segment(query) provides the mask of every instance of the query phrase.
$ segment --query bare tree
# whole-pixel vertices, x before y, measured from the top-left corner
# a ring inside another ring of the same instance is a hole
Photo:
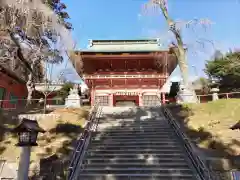
[[[53,86],[57,84],[62,84],[65,79],[66,82],[66,75],[68,75],[72,74],[74,70],[72,69],[67,68],[67,62],[68,62],[67,60],[65,65],[58,75],[54,80],[53,77],[53,69],[55,65],[54,63],[45,63],[44,70],[44,89],[46,90],[42,91],[42,92],[44,96],[44,106],[43,113],[46,113],[46,109],[47,101],[48,96],[55,91],[56,91],[56,86]],[[70,62],[69,56],[68,59]],[[68,55],[66,51],[67,57]]]
[[[194,19],[189,21],[183,22],[185,21],[178,22],[180,21],[174,21],[170,16],[168,12],[167,5],[167,0],[149,0],[149,1],[146,5],[145,3],[145,7],[148,11],[149,9],[156,10],[161,10],[162,14],[163,14],[169,28],[169,29],[173,34],[175,38],[176,42],[177,43],[172,42],[170,48],[177,58],[183,80],[184,86],[189,89],[188,69],[188,66],[186,52],[187,48],[183,41],[183,39],[181,33],[181,27],[183,26],[189,28],[191,25],[200,24],[206,27],[206,25],[210,24],[210,21],[207,19]],[[198,43],[203,43],[202,41]]]
[[[2,54],[11,51],[7,56],[1,56],[1,64],[5,64],[9,63],[9,59],[13,57],[20,59],[22,63],[27,70],[28,76],[26,86],[28,90],[27,104],[31,104],[32,95],[35,88],[35,82],[42,81],[43,79],[43,74],[44,64],[48,63],[53,64],[62,62],[63,58],[60,52],[60,44],[61,33],[58,32],[58,29],[61,29],[63,25],[64,28],[71,29],[71,25],[63,20],[68,17],[67,13],[60,11],[66,7],[63,3],[56,7],[59,14],[62,18],[55,18],[51,17],[51,9],[49,9],[40,1],[33,1],[27,0],[23,1],[15,0],[4,0],[0,2],[0,32],[4,32],[4,33],[11,41],[14,46],[13,51],[6,45],[6,41],[1,40],[2,47],[4,47]],[[45,11],[40,11],[38,7],[43,7]],[[49,1],[55,9],[54,2]],[[55,45],[59,45],[56,49]]]

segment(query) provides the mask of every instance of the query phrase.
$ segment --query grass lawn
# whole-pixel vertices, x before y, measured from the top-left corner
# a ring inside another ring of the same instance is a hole
[[[83,108],[79,109],[58,109],[50,113],[58,114],[61,116],[55,119],[51,118],[45,118],[38,121],[39,125],[47,132],[43,134],[39,134],[38,139],[38,146],[32,148],[31,159],[32,164],[40,161],[40,160],[50,156],[56,155],[60,159],[67,159],[71,153],[75,146],[76,140],[80,134],[83,129],[83,125],[84,125],[89,113],[89,108]],[[19,157],[20,153],[20,148],[15,146],[17,141],[17,137],[10,132],[11,128],[15,127],[18,123],[16,119],[11,119],[4,117],[2,114],[0,117],[0,156],[5,159],[9,161],[18,162]]]
[[[240,119],[240,99],[222,99],[217,101],[199,104],[185,104],[181,106],[173,106],[169,105],[169,108],[172,112],[176,119],[185,130],[188,136],[191,140],[195,141],[198,146],[203,149],[214,151],[215,155],[218,155],[224,157],[240,157],[240,130],[231,130],[230,127],[237,123]]]

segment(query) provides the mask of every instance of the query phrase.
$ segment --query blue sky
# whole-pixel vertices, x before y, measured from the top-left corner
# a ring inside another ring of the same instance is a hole
[[[73,25],[74,29],[73,34],[73,39],[77,42],[78,48],[86,48],[88,43],[88,39],[135,39],[159,37],[162,41],[164,45],[167,45],[171,39],[171,35],[167,31],[167,27],[165,22],[161,13],[147,14],[143,12],[142,5],[148,0],[62,0],[67,6],[67,11],[71,17],[70,21]],[[215,49],[219,49],[225,51],[231,48],[236,48],[240,47],[239,35],[240,29],[239,17],[240,13],[240,1],[236,0],[169,0],[168,6],[170,15],[173,19],[184,20],[190,20],[196,18],[207,18],[213,22],[213,23],[206,31],[199,26],[195,27],[195,31],[191,29],[184,29],[183,32],[184,42],[189,46],[188,59],[190,66],[190,74],[194,76],[196,73],[192,66],[196,66],[198,75],[203,75],[202,68],[203,70],[205,61],[211,56]],[[214,46],[205,40],[203,47],[195,41],[201,38],[206,39],[214,44]]]

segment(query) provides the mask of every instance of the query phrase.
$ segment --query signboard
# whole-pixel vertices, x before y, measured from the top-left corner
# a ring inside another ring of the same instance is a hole
[[[113,94],[117,95],[130,96],[137,96],[140,94],[136,92],[131,92],[123,91],[121,92],[116,92]]]

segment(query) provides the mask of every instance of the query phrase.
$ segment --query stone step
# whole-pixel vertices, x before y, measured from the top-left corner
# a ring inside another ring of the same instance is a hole
[[[161,150],[166,149],[178,149],[182,147],[179,145],[174,144],[173,146],[173,144],[169,144],[163,145],[161,146],[152,144],[152,145],[146,145],[142,146],[144,145],[139,146],[141,145],[136,146],[132,145],[124,146],[112,146],[107,144],[104,146],[90,146],[88,150],[127,150],[125,151],[132,150],[149,149],[154,150],[163,149]]]
[[[135,157],[130,159],[130,158],[121,157],[111,158],[111,157],[107,159],[108,158],[97,158],[89,156],[89,157],[84,160],[85,162],[90,163],[129,163],[127,162],[136,163],[141,163],[143,164],[147,162],[147,161],[151,161],[151,163],[186,163],[184,157],[177,157],[179,156],[173,157],[159,157],[161,158],[154,156],[156,157],[152,157],[150,154],[149,156],[143,157]]]
[[[169,129],[169,127],[161,127],[163,126],[156,127],[152,126],[154,127],[145,127],[141,128],[137,127],[130,127],[118,128],[120,127],[116,128],[112,127],[107,129],[108,132],[132,132],[137,131],[137,132],[141,131],[144,132],[142,131],[147,132],[156,132],[163,131],[167,129]],[[107,130],[102,130],[103,132]]]
[[[173,138],[171,139],[175,138],[175,136],[170,134],[161,134],[159,135],[146,135],[130,136],[126,136],[122,135],[116,136],[100,136],[94,137],[94,140],[98,140],[109,139],[117,140],[122,139],[143,139],[141,140],[147,139],[151,140],[152,139],[156,139],[169,138]]]
[[[119,140],[121,139],[115,140],[108,139],[98,140],[93,140],[92,139],[91,144],[120,144],[122,145],[123,144],[137,144],[135,145],[142,144],[149,144],[160,143],[164,144],[179,143],[177,140],[168,138],[158,138],[160,139],[155,139],[151,140],[147,139],[125,139]]]
[[[143,133],[131,133],[133,134],[127,133],[117,133],[113,134],[112,132],[112,134],[100,135],[93,136],[93,138],[105,138],[110,137],[117,138],[121,137],[122,138],[133,138],[142,137],[140,138],[145,137],[151,137],[149,138],[154,137],[152,138],[157,137],[175,137],[177,136],[173,133],[158,133],[157,135],[157,131],[154,135],[154,133],[150,133],[146,132],[145,134]]]
[[[141,123],[127,124],[121,124],[120,123],[119,128],[122,127],[144,127],[148,128],[153,127],[170,127],[170,125],[165,122],[161,122],[163,123],[147,123],[143,124]]]
[[[131,162],[131,159],[129,159],[129,162],[125,163],[117,163],[119,162],[113,163],[96,163],[88,162],[88,161],[83,164],[82,167],[83,168],[91,169],[92,168],[107,168],[105,167],[112,168],[147,168],[160,168],[158,169],[165,168],[189,168],[189,166],[186,162],[176,163],[178,162],[153,163],[153,162],[149,160],[149,162],[147,161],[144,163],[135,163]]]
[[[129,124],[136,123],[144,123],[142,124],[147,123],[163,123],[167,122],[164,118],[158,117],[154,117],[144,120],[139,120],[135,121],[137,120],[133,118],[117,119],[107,119],[107,120],[103,118],[100,119],[99,122],[107,123],[112,122],[129,123]]]
[[[171,130],[172,129],[168,126],[163,125],[159,126],[161,125],[157,125],[141,126],[138,125],[134,126],[122,126],[115,129],[118,130],[127,130],[131,129],[130,130],[134,129],[138,129],[151,130],[163,131],[167,129]]]
[[[91,142],[91,146],[107,145],[108,146],[126,146],[131,145],[135,146],[148,145],[157,145],[162,146],[170,144],[178,144],[180,143],[176,140],[178,139],[169,141],[168,139],[166,140],[161,139],[161,142],[159,139],[156,141],[148,141],[144,140],[140,141],[121,141],[123,142],[115,141],[101,141],[97,140],[99,141],[94,140]]]
[[[117,138],[105,137],[106,138],[96,139],[97,140],[92,140],[93,143],[109,143],[114,141],[119,142],[143,142],[148,141],[159,142],[163,141],[168,142],[170,142],[174,140],[174,137],[165,137],[149,138],[131,138],[133,137],[125,138],[120,138],[122,137]]]
[[[171,129],[167,128],[158,130],[146,130],[143,128],[137,128],[133,130],[129,130],[122,128],[124,129],[109,129],[98,131],[95,132],[94,135],[98,135],[113,134],[113,135],[116,134],[128,134],[132,135],[137,134],[143,135],[148,134],[175,134],[175,132]]]
[[[102,154],[113,154],[118,153],[122,154],[124,153],[129,154],[146,153],[150,154],[159,153],[171,154],[171,153],[175,154],[173,153],[183,153],[180,149],[176,149],[172,148],[174,149],[131,149],[123,150],[125,149],[110,150],[112,149],[108,150],[109,149],[101,150],[96,150],[90,149],[86,152],[91,153],[97,154],[95,153]]]
[[[95,132],[88,149],[85,155],[81,170],[79,179],[84,180],[196,180],[194,173],[186,160],[186,157],[180,143],[173,130],[166,120],[157,116],[158,120],[153,120],[154,116],[147,120],[141,121],[132,120],[130,116],[125,119],[115,118],[115,120],[106,122],[103,118],[99,123],[99,131]]]
[[[130,133],[126,132],[110,132],[104,131],[106,132],[101,132],[94,134],[95,137],[102,136],[121,136],[119,135],[126,136],[144,136],[148,135],[146,136],[157,135],[175,135],[175,133],[171,130],[172,131],[167,131],[151,132],[132,132],[134,133],[128,132]]]
[[[81,170],[80,174],[93,174],[97,173],[106,174],[140,174],[138,173],[147,174],[161,174],[159,173],[166,174],[175,174],[173,173],[180,174],[191,174],[193,173],[191,169],[189,168],[171,168],[165,167],[158,168],[160,167],[155,167],[145,168],[147,167],[141,168],[127,168],[129,167],[121,168],[112,168],[108,167],[104,168],[100,166],[101,167],[91,168],[91,167],[84,169]]]
[[[104,134],[109,135],[107,134],[114,135],[121,135],[119,134],[128,135],[133,135],[137,134],[135,135],[141,134],[139,135],[146,134],[163,134],[161,135],[168,134],[175,134],[175,132],[174,131],[170,129],[169,131],[169,129],[159,130],[155,131],[155,130],[146,131],[139,129],[137,130],[103,130],[100,132],[98,131],[94,132],[93,136],[94,135],[106,135]]]
[[[185,158],[184,154],[183,153],[175,152],[171,152],[165,153],[167,152],[161,153],[163,152],[158,152],[152,153],[148,155],[149,154],[142,154],[130,153],[132,154],[124,153],[103,153],[105,154],[97,153],[92,153],[86,152],[86,154],[85,159],[94,158],[101,159],[99,158],[108,159],[116,159],[114,158],[125,159],[144,159],[151,158],[158,159],[167,158],[171,158],[175,160],[176,158],[176,160],[180,158]]]
[[[80,180],[196,180],[196,178],[194,175],[190,174],[182,174],[176,173],[168,174],[170,173],[152,174],[101,174],[97,173],[99,174],[81,174],[79,177]]]
[[[100,123],[98,122],[99,124],[104,125],[109,125],[111,127],[119,128],[128,126],[131,127],[140,127],[138,126],[146,127],[150,127],[155,126],[164,128],[165,127],[171,127],[171,125],[166,121],[162,122],[152,123],[148,122],[150,123],[131,123],[127,122],[127,123],[122,122],[106,123]]]
[[[167,120],[156,120],[152,121],[154,120],[138,121],[132,121],[118,120],[116,121],[115,120],[107,122],[99,121],[100,124],[105,124],[110,123],[108,124],[113,124],[117,125],[116,124],[120,127],[121,126],[129,125],[130,126],[140,126],[138,125],[144,126],[148,126],[155,125],[162,126],[160,125],[165,126],[169,126],[169,124]]]
[[[172,131],[167,132],[165,131],[166,132],[161,131],[149,132],[138,131],[130,132],[113,132],[115,131],[109,132],[106,131],[101,133],[95,134],[94,133],[95,137],[102,136],[128,136],[128,137],[130,136],[135,137],[136,135],[139,136],[159,136],[174,135],[175,137],[175,133]]]
[[[125,124],[133,125],[138,124],[142,124],[146,125],[151,124],[161,124],[165,125],[168,124],[166,120],[165,119],[161,119],[160,121],[160,119],[158,120],[153,118],[153,119],[146,120],[142,121],[137,121],[133,120],[133,121],[124,120],[120,120],[119,122],[124,125]]]
[[[165,121],[164,117],[160,116],[162,115],[157,115],[150,117],[146,119],[140,119],[136,120],[134,117],[133,119],[134,115],[135,114],[130,114],[132,115],[128,115],[128,117],[121,118],[121,117],[122,116],[116,115],[120,117],[118,118],[119,117],[112,119],[114,118],[107,118],[106,120],[106,115],[105,117],[103,116],[102,115],[103,119],[102,117],[101,121],[109,122],[107,121],[112,121],[117,120],[115,121],[134,122],[139,122],[154,121]]]
[[[89,147],[99,148],[110,147],[119,147],[132,148],[137,146],[138,147],[145,148],[149,147],[150,148],[159,148],[166,146],[164,147],[169,147],[173,146],[178,147],[182,147],[182,145],[177,141],[157,141],[159,142],[151,141],[153,142],[145,141],[138,141],[140,142],[132,141],[120,141],[122,142],[116,141],[112,141],[108,140],[110,141],[96,142],[94,142],[89,145]]]
[[[103,133],[99,133],[94,135],[93,138],[104,137],[110,137],[108,136],[115,137],[121,137],[119,136],[126,137],[144,137],[144,136],[148,137],[151,136],[149,137],[155,136],[159,137],[164,136],[172,136],[176,137],[175,133],[173,132],[145,132],[147,133],[142,132],[136,133],[137,132],[131,133],[124,133],[126,132],[122,133],[116,132],[117,133],[112,132],[112,133],[105,132]]]

